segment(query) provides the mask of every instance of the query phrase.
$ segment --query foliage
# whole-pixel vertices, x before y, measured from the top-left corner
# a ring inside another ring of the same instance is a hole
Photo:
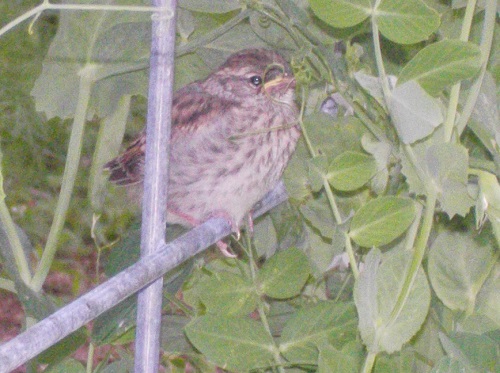
[[[297,79],[303,137],[284,177],[291,201],[256,222],[254,236],[232,244],[241,253],[239,259],[199,259],[169,274],[167,282],[162,363],[172,371],[183,371],[189,365],[203,371],[215,371],[216,365],[232,371],[407,372],[499,371],[500,299],[499,294],[500,189],[499,108],[498,9],[494,0],[475,1],[401,0],[291,0],[233,1],[183,0],[179,1],[176,82],[178,87],[203,77],[230,53],[245,46],[277,48],[290,60]],[[3,155],[0,238],[4,288],[17,291],[31,317],[41,319],[55,307],[40,291],[58,248],[76,240],[64,239],[64,234],[91,235],[100,247],[127,229],[124,195],[117,191],[106,197],[107,184],[101,166],[118,152],[132,113],[141,112],[140,97],[146,96],[150,14],[127,9],[120,12],[95,10],[76,13],[63,10],[57,18],[57,31],[42,31],[56,19],[43,17],[32,24],[36,37],[17,31],[2,36],[3,81],[14,83],[9,94],[1,90]],[[91,337],[94,344],[129,342],[133,337],[134,305],[131,300],[98,319]],[[133,234],[110,254],[106,269],[109,276],[135,260],[119,254],[138,246]],[[55,352],[44,356],[53,371],[84,371],[82,366],[64,357],[74,349],[53,347]],[[47,200],[30,212],[16,213],[18,206],[26,205],[33,187],[48,194]],[[97,371],[123,371],[132,363],[127,353],[117,363],[99,365]],[[11,40],[22,43],[22,51],[35,56],[21,69]],[[134,1],[101,1],[92,4],[144,5]],[[41,254],[32,269],[28,258],[36,253],[30,239]],[[90,226],[92,212],[102,214],[101,224]],[[80,334],[67,343],[72,347],[83,343]],[[1,5],[6,17],[15,17],[8,5]],[[56,211],[50,231],[48,212]]]

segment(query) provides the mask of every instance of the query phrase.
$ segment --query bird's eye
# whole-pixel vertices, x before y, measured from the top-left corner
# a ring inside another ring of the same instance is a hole
[[[257,87],[258,86],[262,84],[262,78],[259,76],[252,76],[250,79],[250,83],[255,86]]]

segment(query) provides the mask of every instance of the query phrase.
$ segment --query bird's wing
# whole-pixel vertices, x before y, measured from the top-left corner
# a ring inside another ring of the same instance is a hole
[[[145,152],[146,142],[146,134],[144,130],[141,133],[121,155],[105,164],[103,169],[110,171],[109,180],[119,185],[130,185],[142,181],[144,173]]]
[[[230,108],[235,106],[235,102],[216,96],[210,94],[197,88],[196,86],[188,85],[176,93],[173,100],[172,111],[172,141],[175,141],[177,137],[182,136],[212,127],[210,124],[226,116]]]
[[[201,131],[208,131],[217,130],[211,125],[206,125],[226,116],[232,103],[231,102],[209,94],[199,89],[192,85],[188,85],[175,93],[172,106],[172,126],[171,143],[178,143],[179,141],[184,143],[203,136],[196,136]],[[110,172],[109,180],[119,185],[128,185],[137,183],[143,180],[144,171],[146,140],[146,134],[144,130],[132,143],[121,155],[105,164],[104,168]],[[192,146],[196,146],[193,141]]]

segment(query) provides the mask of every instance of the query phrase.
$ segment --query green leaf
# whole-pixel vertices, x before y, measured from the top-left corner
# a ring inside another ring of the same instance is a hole
[[[500,329],[500,314],[498,311],[500,308],[500,292],[497,290],[500,289],[500,263],[497,261],[489,276],[482,287],[478,295],[476,305],[477,305],[476,310],[478,314],[483,315],[492,320],[495,325],[496,329]]]
[[[347,151],[338,156],[329,164],[327,177],[330,184],[336,189],[343,191],[353,191],[363,186],[374,176],[377,171],[376,161],[370,156],[357,152]]]
[[[100,11],[98,12],[62,12],[59,19],[58,29],[43,64],[43,69],[32,90],[37,110],[45,112],[49,118],[58,116],[63,119],[73,117],[80,92],[80,80],[84,76],[96,81],[87,113],[87,119],[97,115],[103,117],[111,114],[122,95],[147,94],[147,76],[145,70],[124,74],[123,72],[145,67],[149,57],[150,39],[150,20],[147,15],[139,12],[114,12]],[[93,3],[108,4],[109,1],[100,0]],[[133,4],[134,0],[129,0],[121,3]]]
[[[61,365],[56,365],[72,354],[85,344],[87,339],[87,331],[83,328],[81,328],[70,334],[57,343],[53,345],[38,356],[38,362],[44,364],[54,364],[56,367]]]
[[[488,244],[480,244],[469,235],[460,233],[442,232],[434,242],[430,251],[428,268],[430,280],[434,290],[442,302],[450,309],[464,311],[470,314],[474,311],[477,296],[490,270],[494,260],[492,247]]]
[[[398,80],[399,85],[411,80],[417,81],[429,94],[434,96],[438,94],[445,88],[462,80],[471,78],[479,71],[482,61],[481,51],[478,46],[472,43],[458,40],[444,40],[428,46],[419,51],[415,56],[402,70]]]
[[[179,0],[179,7],[183,8],[198,12],[207,13],[225,13],[233,11],[241,8],[241,3],[237,0]]]
[[[373,371],[375,373],[405,373],[414,371],[415,366],[417,361],[414,351],[411,349],[405,349],[397,353],[389,355],[381,355],[377,357],[375,367]]]
[[[194,81],[199,80],[204,78],[210,74],[210,69],[202,59],[196,54],[192,53],[193,54],[188,54],[175,58],[174,75],[175,76],[174,83],[174,89],[176,90],[181,88]]]
[[[328,342],[333,346],[339,348],[347,342],[353,340],[356,334],[356,314],[355,309],[352,304],[345,304],[328,301],[329,302],[321,302],[313,306],[300,309],[289,321],[283,330],[281,339],[280,350],[287,360],[291,362],[316,364],[318,357],[318,346],[321,346]]]
[[[461,371],[470,372],[491,372],[498,371],[500,358],[498,350],[498,344],[494,341],[485,335],[479,335],[467,333],[451,333],[449,336],[439,332],[439,336],[444,349],[450,358],[455,361],[454,365],[462,367]]]
[[[289,248],[289,249],[279,252],[266,261],[262,268],[258,271],[257,280],[263,293],[272,298],[279,299],[287,299],[299,295],[307,280],[310,274],[311,270],[307,257],[302,251],[296,248]]]
[[[350,356],[344,351],[340,351],[330,345],[326,345],[319,348],[318,367],[318,373],[354,373],[359,372],[360,367],[354,356]]]
[[[497,242],[500,242],[500,185],[496,175],[482,170],[477,170],[476,174],[479,178],[480,193],[477,200],[476,209],[476,223],[478,227],[481,227],[484,222],[484,215],[486,214],[491,223]]]
[[[106,187],[108,183],[109,174],[103,172],[103,167],[106,162],[117,156],[122,142],[129,113],[130,108],[131,96],[124,95],[117,104],[115,112],[103,119],[100,127],[91,167],[89,181],[89,196],[93,210],[97,212],[101,211],[106,193]]]
[[[486,71],[481,87],[477,101],[473,111],[472,116],[479,126],[485,130],[489,135],[489,140],[491,141],[495,140],[497,144],[500,143],[500,108],[498,104],[497,93],[497,87],[494,78],[490,72]]]
[[[175,315],[166,315],[162,317],[160,337],[161,335],[161,347],[166,353],[178,355],[186,354],[190,354],[194,352],[192,345],[189,342],[183,330],[190,320],[187,316],[173,314]]]
[[[456,213],[464,217],[474,204],[474,200],[470,196],[467,188],[469,159],[467,149],[461,145],[449,143],[445,143],[437,145],[433,145],[427,149],[425,163],[429,175],[432,179],[434,187],[437,188],[438,196],[442,209],[452,218]]]
[[[310,156],[308,151],[305,146],[303,141],[299,141],[295,151],[285,169],[283,177],[290,201],[297,202],[301,202],[307,200],[312,194],[309,182],[309,170],[308,163]]]
[[[469,160],[468,151],[464,146],[457,144],[447,144],[443,142],[442,126],[426,139],[411,146],[411,157],[406,149],[402,148],[402,172],[406,176],[411,192],[420,195],[425,195],[431,191],[437,194],[442,209],[452,218],[456,213],[464,217],[469,211],[474,202],[469,193],[468,186],[468,166]],[[482,179],[480,175],[479,182],[480,186]]]
[[[418,331],[426,318],[430,304],[430,290],[423,270],[419,268],[417,275],[411,287],[407,298],[403,302],[400,309],[396,310],[400,293],[405,282],[405,277],[411,261],[411,253],[401,250],[392,251],[382,257],[378,249],[372,249],[366,258],[365,267],[355,285],[354,292],[354,297],[359,317],[359,328],[363,341],[367,347],[368,351],[375,353],[383,352],[392,353],[401,349]]]
[[[457,360],[446,356],[441,358],[431,371],[431,373],[474,373],[469,370],[462,364]]]
[[[211,274],[201,286],[199,290],[199,295],[201,300],[205,305],[209,313],[234,316],[239,315],[245,315],[251,312],[255,309],[257,302],[257,294],[254,284],[239,275],[228,272],[222,271]]]
[[[416,214],[416,210],[412,199],[389,196],[383,196],[370,201],[356,212],[352,220],[350,228],[349,235],[355,242],[361,246],[368,247],[384,245],[389,243],[404,233],[413,221]]]
[[[426,195],[428,187],[433,187],[429,183],[430,176],[428,176],[426,164],[426,154],[428,149],[435,144],[443,144],[444,140],[444,130],[443,126],[440,126],[429,136],[423,140],[414,143],[409,147],[401,145],[399,149],[399,153],[401,158],[402,172],[406,179],[410,192],[416,195]]]
[[[443,346],[448,354],[459,361],[465,366],[474,371],[489,372],[497,371],[500,366],[500,355],[497,343],[486,335],[480,335],[469,333],[452,332],[448,336],[440,335]]]
[[[362,151],[359,140],[367,131],[366,128],[360,120],[353,116],[345,118],[341,121],[337,121],[331,116],[321,112],[316,112],[304,118],[304,125],[315,153],[325,155],[329,157],[335,157],[346,151]]]
[[[177,31],[180,37],[181,42],[187,42],[190,36],[195,30],[196,21],[194,17],[192,12],[181,7],[177,7],[177,14],[176,25]]]
[[[287,30],[270,18],[258,12],[253,12],[250,16],[250,24],[253,30],[257,35],[268,43],[272,46],[276,48],[285,49],[295,49],[295,43],[293,39]]]
[[[409,144],[422,139],[426,137],[432,133],[436,127],[442,123],[444,119],[441,107],[438,100],[432,97],[415,81],[412,80],[398,86],[392,90],[389,102],[389,110],[391,117],[399,136],[403,143]]]
[[[50,366],[45,370],[45,372],[50,373],[84,373],[87,371],[83,365],[82,364],[82,363],[74,359],[69,358],[60,363],[56,365]]]
[[[386,189],[389,179],[389,172],[388,168],[393,148],[392,144],[388,142],[374,140],[370,135],[364,135],[361,140],[364,150],[371,154],[375,160],[377,172],[371,180],[371,187],[374,192],[381,195]]]
[[[351,1],[343,0],[311,0],[310,2],[311,8],[317,17],[323,21],[334,27],[341,28],[352,27],[364,21],[372,12],[370,0],[355,0]]]
[[[308,160],[309,177],[309,181],[312,191],[317,192],[323,188],[323,178],[326,177],[328,170],[328,159],[325,155],[321,155],[315,157]]]
[[[425,40],[434,32],[438,29],[440,22],[440,18],[437,12],[428,6],[421,0],[382,0],[379,7],[374,12],[375,21],[378,23],[380,33],[390,40],[400,44],[413,44]]]
[[[217,365],[229,370],[242,371],[246,371],[270,365],[273,361],[275,346],[273,340],[261,323],[250,319],[227,316],[222,317],[213,315],[205,315],[194,320],[186,326],[185,331],[191,343],[211,361]]]
[[[321,194],[318,198],[309,200],[304,204],[300,206],[300,211],[309,224],[315,229],[317,229],[321,235],[327,238],[332,238],[336,232],[336,224],[331,209],[325,196]]]
[[[211,42],[203,45],[195,51],[211,69],[214,69],[224,62],[229,55],[240,50],[246,46],[250,46],[253,48],[270,48],[252,29],[250,23],[240,22],[239,24],[233,27],[230,31],[226,32]]]

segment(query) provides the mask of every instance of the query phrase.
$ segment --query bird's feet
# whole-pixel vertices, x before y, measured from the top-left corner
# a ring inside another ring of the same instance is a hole
[[[238,226],[234,220],[226,211],[222,210],[218,210],[210,214],[209,218],[222,218],[226,220],[230,224],[232,233],[236,234],[236,240],[240,239],[241,234]],[[202,222],[188,215],[173,209],[169,209],[168,213],[175,215],[189,226],[196,226],[201,224]],[[231,251],[230,252],[229,245],[221,240],[216,243],[216,244],[219,249],[224,256],[231,258],[237,257],[238,256]]]
[[[210,218],[218,217],[219,218],[223,218],[230,223],[232,233],[236,235],[236,240],[239,240],[241,236],[240,230],[238,226],[234,220],[226,211],[222,210],[218,210],[210,214]],[[219,249],[224,256],[231,258],[235,258],[238,256],[230,250],[229,245],[221,240],[216,243],[216,244]]]

